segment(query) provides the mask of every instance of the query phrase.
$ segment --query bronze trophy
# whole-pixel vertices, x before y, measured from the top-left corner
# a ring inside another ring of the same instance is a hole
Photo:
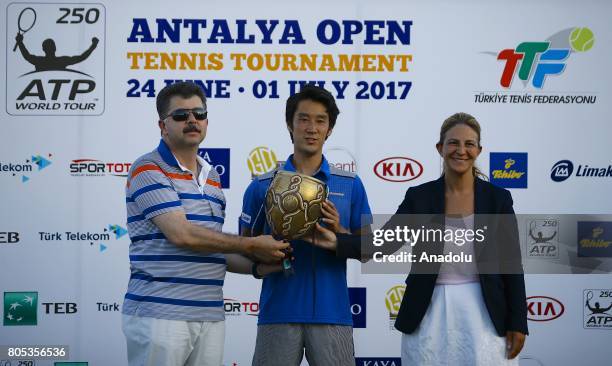
[[[267,222],[275,237],[287,240],[291,240],[314,234],[315,225],[322,216],[321,208],[328,195],[327,187],[325,183],[315,178],[295,172],[279,170],[275,175],[266,193],[265,202],[265,213]],[[293,270],[289,259],[285,258],[282,263],[285,274],[291,274]]]

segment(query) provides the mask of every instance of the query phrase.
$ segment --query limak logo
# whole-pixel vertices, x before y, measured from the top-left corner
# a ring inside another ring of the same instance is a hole
[[[38,292],[4,292],[4,309],[3,322],[4,326],[28,326],[37,325],[37,314]]]
[[[535,88],[542,89],[548,75],[558,75],[564,72],[566,65],[566,60],[572,52],[586,52],[594,46],[594,33],[588,27],[577,27],[563,30],[549,37],[545,41],[537,42],[522,42],[513,49],[504,49],[498,53],[497,59],[505,63],[500,81],[501,87],[508,88],[512,85],[515,75],[526,84],[530,81]]]
[[[528,182],[527,170],[528,154],[526,153],[518,153],[490,152],[490,171],[491,183],[504,188],[527,188]]]
[[[575,175],[577,177],[606,178],[612,178],[612,163],[606,167],[589,167],[589,165],[578,165]],[[554,164],[551,170],[551,179],[556,182],[561,182],[566,180],[574,173],[574,164],[569,160],[561,160]]]
[[[32,155],[30,159],[26,159],[24,163],[4,163],[0,162],[0,172],[6,172],[10,174],[14,177],[20,175],[22,183],[29,181],[31,177],[31,173],[35,171],[40,171],[51,165],[52,154],[47,154],[46,158],[40,155]],[[34,165],[37,166],[37,169],[34,168]]]
[[[10,3],[7,8],[6,18],[7,30],[6,103],[7,113],[14,115],[101,115],[104,109],[105,46],[105,7],[101,4],[35,3]]]

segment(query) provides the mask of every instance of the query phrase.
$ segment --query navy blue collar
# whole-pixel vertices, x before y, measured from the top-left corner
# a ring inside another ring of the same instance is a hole
[[[160,155],[166,164],[167,164],[174,167],[180,168],[180,166],[178,162],[171,151],[169,147],[163,139],[161,139],[158,147],[157,150]]]
[[[329,180],[330,176],[330,169],[329,164],[324,155],[323,154],[321,164],[318,171],[313,174],[313,177],[316,177],[322,175],[325,181]],[[294,172],[297,170],[293,164],[293,154],[291,154],[286,160],[283,166],[283,170]]]

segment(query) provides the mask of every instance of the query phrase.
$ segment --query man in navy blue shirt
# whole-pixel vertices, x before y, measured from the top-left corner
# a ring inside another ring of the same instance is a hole
[[[312,245],[302,240],[295,240],[291,242],[292,249],[294,275],[288,276],[278,273],[267,276],[263,282],[261,294],[257,337],[253,365],[299,365],[305,352],[309,365],[355,365],[352,331],[352,321],[346,276],[346,259],[337,257],[335,253]],[[357,175],[330,166],[322,152],[325,141],[332,133],[339,111],[332,95],[325,89],[306,84],[300,92],[288,98],[286,108],[286,124],[295,149],[280,169],[297,172],[314,177],[326,183],[329,189],[328,201],[323,205],[324,223],[335,232],[359,234],[370,231],[371,212],[362,182]],[[244,193],[242,214],[239,221],[241,234],[247,236],[270,233],[264,214],[265,194],[275,173],[271,172],[255,178]]]

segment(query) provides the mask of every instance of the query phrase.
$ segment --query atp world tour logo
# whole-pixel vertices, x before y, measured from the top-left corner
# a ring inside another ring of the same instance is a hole
[[[6,22],[7,26],[6,103],[7,113],[14,115],[100,115],[104,112],[105,30],[105,10],[102,4],[38,3],[11,3],[7,8]]]

